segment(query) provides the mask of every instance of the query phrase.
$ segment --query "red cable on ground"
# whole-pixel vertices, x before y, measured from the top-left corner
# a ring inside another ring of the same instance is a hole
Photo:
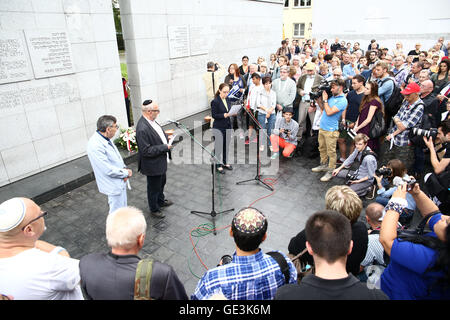
[[[208,270],[208,268],[202,260],[199,255],[196,249],[196,246],[193,241],[192,236],[192,232],[194,231],[201,230],[211,232],[218,231],[229,228],[232,225],[226,225],[228,226],[212,229],[206,228],[198,226],[192,229],[189,234],[191,243],[193,247],[193,249],[198,259],[205,269]],[[274,187],[277,181],[277,179],[271,178],[266,178],[262,180],[269,185],[274,189],[272,193],[263,197],[259,198],[250,204],[248,207],[252,207],[255,203],[259,201],[269,197],[273,195],[276,191]]]
[[[198,226],[192,229],[189,234],[191,243],[193,247],[193,249],[198,259],[205,269],[208,270],[207,266],[204,263],[200,257],[196,249],[196,247],[193,241],[192,236],[192,232],[194,231],[201,230],[211,232],[217,231],[229,228],[232,225],[227,225],[227,226],[219,228],[211,229]],[[273,178],[267,178],[263,179],[263,181],[273,188],[273,192],[268,195],[259,198],[250,204],[248,207],[251,207],[257,202],[267,198],[273,195],[276,191],[274,185],[277,183],[277,179]],[[257,119],[254,117],[252,113],[248,112],[247,112],[254,121],[261,127],[261,126]],[[260,172],[259,173],[260,168],[258,168],[258,176]]]

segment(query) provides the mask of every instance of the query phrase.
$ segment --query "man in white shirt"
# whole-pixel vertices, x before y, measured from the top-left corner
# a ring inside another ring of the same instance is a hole
[[[256,101],[259,94],[263,88],[261,84],[261,77],[258,72],[254,72],[251,76],[251,81],[253,85],[252,86],[248,85],[249,89],[247,98],[246,109],[253,114],[254,118],[256,115],[257,106]],[[248,136],[245,142],[247,145],[251,142],[257,143],[257,139],[256,137],[252,140],[250,140],[252,136],[253,131],[256,124],[252,117],[249,116],[249,123]]]
[[[44,218],[47,212],[42,212],[40,207],[30,199],[24,198],[13,198],[0,204],[0,293],[10,296],[16,300],[83,300],[83,296],[80,288],[79,261],[71,258],[65,249],[55,246],[43,241],[38,240],[45,230],[45,223]]]
[[[312,124],[314,122],[315,114],[315,108],[310,109],[311,103],[310,93],[315,91],[319,86],[323,79],[322,75],[316,74],[315,64],[309,62],[305,67],[306,74],[302,75],[297,83],[297,92],[301,97],[299,108],[299,116],[297,120],[300,127],[298,131],[298,139],[302,139],[301,138],[306,129],[306,119],[308,115]]]

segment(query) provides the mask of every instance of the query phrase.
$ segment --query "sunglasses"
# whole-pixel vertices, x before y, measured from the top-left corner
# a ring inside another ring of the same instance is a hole
[[[21,230],[24,231],[27,226],[36,221],[40,219],[41,218],[45,217],[48,213],[46,210],[45,212],[41,212],[43,213],[37,217],[33,219],[22,228]]]

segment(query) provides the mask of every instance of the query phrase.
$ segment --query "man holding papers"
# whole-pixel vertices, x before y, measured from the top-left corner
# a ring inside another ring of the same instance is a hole
[[[158,104],[151,100],[144,100],[142,107],[142,116],[139,120],[136,127],[136,138],[138,146],[138,171],[147,177],[147,194],[149,206],[152,215],[157,218],[163,218],[166,216],[161,212],[161,208],[169,206],[174,203],[164,198],[164,187],[166,183],[166,178],[167,164],[171,155],[170,151],[172,146],[162,128],[157,122],[156,119],[160,112]]]
[[[227,157],[228,147],[231,140],[231,135],[232,127],[230,117],[236,115],[241,105],[235,106],[231,109],[230,108],[231,104],[227,96],[230,90],[229,84],[221,83],[215,97],[211,103],[211,113],[214,120],[213,126],[213,130],[215,145],[215,157],[224,164],[217,164],[216,170],[223,175],[225,173],[224,169],[232,170],[232,166],[227,163]]]

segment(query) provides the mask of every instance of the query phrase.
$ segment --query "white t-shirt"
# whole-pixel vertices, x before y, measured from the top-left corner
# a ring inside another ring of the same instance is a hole
[[[55,250],[49,253],[34,248],[24,251],[12,257],[4,258],[0,258],[0,294],[13,296],[15,300],[84,300],[80,287],[79,260],[74,259],[59,255]]]

